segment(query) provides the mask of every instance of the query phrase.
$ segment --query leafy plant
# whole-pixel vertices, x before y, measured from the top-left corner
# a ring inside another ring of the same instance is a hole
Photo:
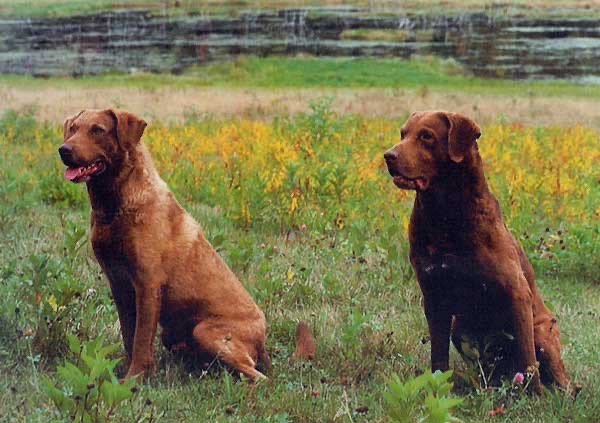
[[[119,348],[118,344],[104,346],[102,337],[97,338],[82,345],[77,338],[72,335],[68,335],[69,349],[78,356],[75,363],[65,361],[64,365],[58,367],[57,373],[61,380],[59,384],[55,384],[46,376],[42,381],[42,391],[51,398],[61,416],[75,421],[88,422],[102,422],[110,420],[114,415],[115,411],[134,395],[136,391],[134,379],[129,378],[120,383],[114,373],[114,368],[121,359],[110,359],[108,355]]]
[[[64,261],[58,260],[46,253],[31,254],[22,265],[22,269],[15,268],[11,271],[20,276],[16,281],[20,281],[23,292],[25,325],[24,333],[33,336],[33,345],[37,351],[47,352],[46,356],[55,355],[66,344],[65,335],[67,328],[74,320],[84,302],[81,300],[83,288],[81,281],[66,270]]]
[[[452,371],[442,372],[438,370],[434,373],[428,371],[405,382],[401,381],[397,375],[393,375],[387,384],[390,391],[384,392],[384,398],[388,406],[388,414],[392,421],[404,423],[412,422],[435,423],[458,422],[462,421],[451,414],[453,408],[462,403],[462,399],[449,397],[453,384],[447,381],[452,375]]]
[[[335,131],[337,125],[335,121],[336,114],[332,111],[332,106],[334,99],[333,97],[321,97],[317,99],[309,102],[310,113],[304,114],[300,114],[296,119],[301,125],[308,129],[313,141],[317,143],[327,139],[331,137]]]
[[[68,220],[63,220],[64,234],[64,254],[65,258],[68,262],[70,269],[74,270],[76,258],[78,257],[79,252],[86,243],[87,239],[87,231],[83,227],[72,221]]]
[[[358,308],[354,308],[349,315],[348,323],[343,328],[341,339],[344,349],[345,354],[350,358],[355,353],[356,349],[360,344],[359,334],[366,322],[366,317]]]

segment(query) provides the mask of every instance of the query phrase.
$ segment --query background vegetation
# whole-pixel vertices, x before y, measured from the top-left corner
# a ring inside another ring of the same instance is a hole
[[[71,89],[94,87],[106,88],[126,86],[144,89],[155,89],[165,86],[178,89],[196,87],[259,88],[275,89],[284,88],[350,88],[354,89],[375,88],[398,88],[487,94],[576,97],[600,99],[600,87],[596,85],[586,85],[560,81],[515,81],[496,79],[473,78],[467,74],[460,64],[453,60],[428,56],[414,57],[410,60],[391,58],[319,58],[307,56],[291,57],[267,57],[241,56],[232,61],[190,67],[180,75],[158,74],[140,72],[132,74],[110,73],[73,78],[64,77],[37,78],[26,76],[0,75],[0,83],[22,88],[30,86],[41,88],[50,86]]]
[[[275,363],[268,382],[255,386],[238,381],[215,363],[199,363],[171,356],[158,346],[156,370],[107,416],[117,421],[383,421],[389,408],[383,399],[387,381],[397,374],[404,381],[428,368],[429,347],[419,291],[407,259],[406,227],[413,194],[395,189],[383,166],[382,152],[397,141],[398,129],[403,120],[336,112],[329,97],[309,103],[307,112],[261,119],[189,114],[182,123],[154,121],[144,135],[160,172],[185,207],[201,222],[207,235],[265,311],[269,324],[268,348]],[[67,334],[85,343],[96,338],[120,348],[91,352],[95,346],[84,346],[95,361],[122,357],[116,312],[106,283],[87,243],[88,207],[84,186],[65,182],[56,150],[61,140],[61,124],[37,120],[32,114],[7,112],[0,121],[0,205],[0,321],[0,421],[46,421],[58,418],[50,397],[45,395],[49,380],[69,395],[66,379],[80,377],[59,368],[68,362],[81,362]],[[584,387],[576,401],[550,389],[541,397],[527,396],[508,381],[499,387],[488,387],[453,353],[456,388],[463,400],[453,414],[467,421],[595,422],[600,419],[597,348],[599,311],[598,261],[600,200],[598,131],[580,126],[531,126],[501,121],[484,125],[480,146],[490,184],[500,200],[506,221],[525,248],[536,269],[541,292],[558,317],[564,340],[563,355],[570,376]],[[295,324],[300,318],[309,321],[319,343],[317,360],[308,364],[290,362]],[[110,386],[112,369],[94,383]],[[487,414],[504,404],[502,411],[493,417]]]
[[[515,0],[505,1],[473,0],[454,0],[450,1],[440,0],[407,0],[400,3],[396,0],[240,0],[225,2],[221,0],[97,0],[93,1],[79,0],[37,0],[33,2],[26,0],[3,0],[0,6],[0,15],[23,17],[62,17],[136,8],[147,10],[151,13],[173,15],[206,13],[232,15],[238,15],[248,9],[259,9],[327,6],[332,7],[347,6],[356,6],[377,13],[397,12],[400,7],[407,12],[422,14],[436,12],[443,8],[444,12],[451,15],[484,10],[488,13],[513,16],[525,13],[532,15],[588,16],[598,13],[596,0],[572,0],[567,4],[559,0]]]

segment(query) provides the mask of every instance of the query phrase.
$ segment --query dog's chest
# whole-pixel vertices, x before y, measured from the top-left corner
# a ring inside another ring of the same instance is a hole
[[[121,255],[124,251],[124,242],[126,239],[123,235],[124,230],[118,222],[111,224],[104,224],[93,221],[91,227],[91,241],[94,252],[96,256],[99,260],[107,259],[113,255]]]
[[[448,254],[441,254],[429,257],[422,257],[416,261],[416,272],[425,295],[435,296],[452,305],[458,310],[475,305],[484,308],[487,304],[498,303],[500,294],[497,284],[482,272],[477,262],[473,257]]]
[[[446,254],[432,256],[422,257],[417,261],[417,272],[421,279],[428,280],[432,280],[447,279],[463,281],[473,279],[477,271],[474,261],[468,257],[463,257],[456,255]]]
[[[131,261],[131,254],[127,253],[132,248],[128,232],[118,221],[111,224],[103,224],[96,222],[92,222],[91,231],[91,243],[96,257],[101,266],[109,278],[112,279],[111,275],[125,274],[130,274],[132,269],[136,266]]]

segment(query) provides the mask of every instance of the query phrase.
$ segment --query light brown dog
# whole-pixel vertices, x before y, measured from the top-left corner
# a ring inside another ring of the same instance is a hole
[[[481,356],[491,336],[502,332],[512,334],[516,342],[512,351],[519,371],[533,373],[531,384],[536,391],[542,390],[538,368],[538,360],[543,382],[553,382],[568,390],[572,390],[561,359],[559,332],[556,319],[545,305],[536,287],[533,269],[519,244],[504,224],[498,202],[488,189],[476,140],[480,137],[480,128],[470,119],[457,113],[437,112],[418,112],[412,114],[401,130],[401,141],[383,155],[396,187],[417,191],[409,226],[410,258],[423,294],[425,312],[431,337],[431,370],[447,370],[449,365],[449,345],[451,334],[454,345],[462,353],[462,342],[466,339],[479,346]]]
[[[94,252],[109,282],[118,311],[123,339],[130,363],[126,378],[144,372],[153,363],[153,343],[158,323],[162,326],[162,342],[170,350],[192,345],[200,352],[216,357],[254,380],[265,376],[255,368],[258,362],[267,368],[271,363],[265,349],[266,323],[264,315],[230,269],[206,240],[198,224],[178,203],[156,171],[148,151],[141,138],[147,123],[133,114],[109,109],[84,111],[64,122],[64,142],[58,151],[66,167],[65,178],[74,182],[86,182],[91,205],[91,239]]]

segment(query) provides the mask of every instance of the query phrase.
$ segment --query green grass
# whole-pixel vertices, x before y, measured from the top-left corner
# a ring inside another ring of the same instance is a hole
[[[421,341],[427,334],[420,293],[406,257],[407,241],[402,232],[395,233],[402,254],[392,261],[377,247],[382,232],[360,233],[328,223],[324,228],[293,229],[273,230],[267,225],[237,226],[224,209],[189,201],[183,204],[203,226],[208,239],[212,241],[266,313],[269,324],[267,347],[275,364],[267,382],[255,386],[234,380],[216,364],[205,374],[200,366],[174,358],[157,345],[155,372],[141,384],[131,404],[117,410],[116,421],[319,422],[385,422],[383,399],[386,377],[395,373],[405,380],[428,367],[430,345]],[[60,127],[36,122],[32,117],[10,114],[0,120],[0,128],[5,141],[0,156],[0,236],[0,421],[50,422],[55,418],[52,403],[40,392],[40,380],[46,376],[56,380],[55,369],[68,356],[64,336],[67,331],[85,340],[99,336],[120,344],[116,312],[106,282],[86,240],[89,212],[84,186],[71,184],[62,179],[54,146],[60,144]],[[484,392],[459,382],[463,401],[456,414],[466,422],[599,422],[600,418],[599,348],[600,290],[594,264],[598,256],[583,257],[573,241],[557,260],[540,259],[533,250],[537,240],[530,239],[526,245],[536,267],[539,289],[555,311],[564,337],[563,359],[572,378],[584,386],[576,401],[549,389],[541,396],[513,395],[508,387]],[[317,359],[309,365],[290,362],[295,324],[300,318],[308,321],[315,333],[318,345]],[[599,230],[593,222],[563,222],[576,236],[593,240]],[[532,225],[524,218],[516,232],[543,233],[544,219]],[[45,327],[40,317],[51,316],[54,327],[37,334],[36,327]],[[490,418],[486,412],[505,403],[506,413]],[[355,254],[357,235],[367,240],[362,253]],[[453,352],[452,367],[464,371],[464,363]],[[179,198],[192,198],[193,194],[182,188],[174,191]],[[66,302],[60,298],[69,290],[79,293]],[[38,300],[34,293],[37,282],[44,295]],[[41,259],[47,259],[40,272],[33,264]],[[217,133],[220,122],[206,122]],[[584,251],[594,252],[598,248],[588,244]],[[54,311],[49,295],[59,304]],[[379,193],[393,199],[391,191]]]
[[[301,88],[403,88],[449,92],[469,92],[475,94],[495,94],[517,96],[542,96],[600,98],[600,85],[586,85],[555,81],[514,81],[498,79],[487,79],[465,76],[459,64],[452,60],[423,57],[410,60],[371,58],[321,58],[305,57],[285,58],[281,57],[259,58],[251,56],[240,58],[234,61],[193,67],[181,75],[141,73],[133,74],[110,73],[76,78],[64,77],[38,78],[26,76],[0,75],[0,81],[12,87],[62,87],[66,89],[80,87],[126,86],[147,89],[169,86],[176,88],[195,87]]]
[[[378,29],[360,28],[341,31],[340,39],[352,40],[375,41],[386,41],[405,42],[409,41],[426,42],[432,42],[435,34],[433,30],[413,30],[413,31],[393,29]]]
[[[394,41],[403,42],[409,39],[410,32],[406,30],[388,29],[380,29],[358,28],[360,29],[343,30],[340,35],[340,39],[375,41]]]
[[[61,17],[127,9],[144,9],[155,14],[181,15],[203,13],[237,16],[243,11],[257,9],[294,8],[303,7],[351,5],[361,7],[373,14],[398,14],[398,4],[396,0],[381,0],[376,2],[365,0],[239,0],[232,1],[216,0],[53,0],[3,0],[0,4],[0,16],[15,17]],[[429,0],[423,1],[409,0],[402,3],[402,12],[409,13],[440,15],[453,15],[472,12],[485,12],[492,15],[508,16],[526,14],[533,16],[576,16],[587,17],[597,14],[597,10],[589,7],[587,0],[574,0],[567,4],[558,0],[513,0],[500,3],[486,0],[460,0],[449,2],[442,0]]]
[[[216,367],[207,374],[172,357],[157,345],[157,370],[142,384],[132,403],[116,414],[123,421],[152,414],[164,422],[191,421],[314,422],[318,421],[371,422],[384,420],[382,393],[387,375],[398,372],[404,380],[427,366],[429,345],[420,343],[427,331],[416,282],[410,273],[400,273],[373,254],[363,263],[355,259],[344,244],[332,249],[327,235],[309,232],[291,240],[237,229],[213,211],[194,204],[186,204],[208,233],[225,233],[228,244],[220,251],[230,263],[234,250],[245,243],[265,244],[269,253],[256,251],[244,265],[233,266],[236,272],[255,295],[259,279],[278,283],[292,270],[297,274],[271,297],[258,300],[269,321],[268,348],[272,355],[274,367],[268,382],[255,387],[243,382],[232,381],[225,371]],[[45,374],[52,378],[55,365],[62,361],[59,345],[49,345],[47,351],[35,351],[32,339],[22,335],[25,325],[22,282],[9,275],[11,261],[45,252],[61,258],[64,235],[61,221],[73,222],[81,228],[87,228],[87,206],[72,210],[42,205],[32,194],[23,199],[10,197],[12,207],[18,207],[18,217],[2,227],[1,242],[7,246],[0,254],[2,265],[2,331],[0,335],[0,421],[49,422],[53,413],[53,406],[39,390],[38,381]],[[591,280],[541,268],[539,285],[546,299],[556,305],[562,331],[569,340],[563,356],[572,377],[585,387],[576,401],[548,391],[541,397],[527,396],[511,397],[500,392],[463,391],[464,403],[457,414],[467,422],[597,422],[600,416],[598,373],[600,357],[597,347],[600,288]],[[81,312],[70,324],[70,329],[86,340],[100,332],[114,342],[121,342],[115,325],[116,313],[106,284],[88,246],[75,263],[77,274],[86,290],[94,290],[84,297],[88,304],[71,305]],[[319,351],[317,361],[307,365],[292,363],[287,359],[293,350],[293,328],[298,318],[307,319],[316,332]],[[356,308],[363,312],[366,323],[353,340],[346,344],[340,342],[349,324],[351,311]],[[487,411],[507,402],[507,413],[493,418],[486,417]],[[323,280],[338,284],[335,294],[322,295]],[[464,365],[454,356],[454,366],[461,369]],[[355,411],[365,406],[369,409],[364,415]],[[15,317],[15,307],[21,307],[21,316]]]

